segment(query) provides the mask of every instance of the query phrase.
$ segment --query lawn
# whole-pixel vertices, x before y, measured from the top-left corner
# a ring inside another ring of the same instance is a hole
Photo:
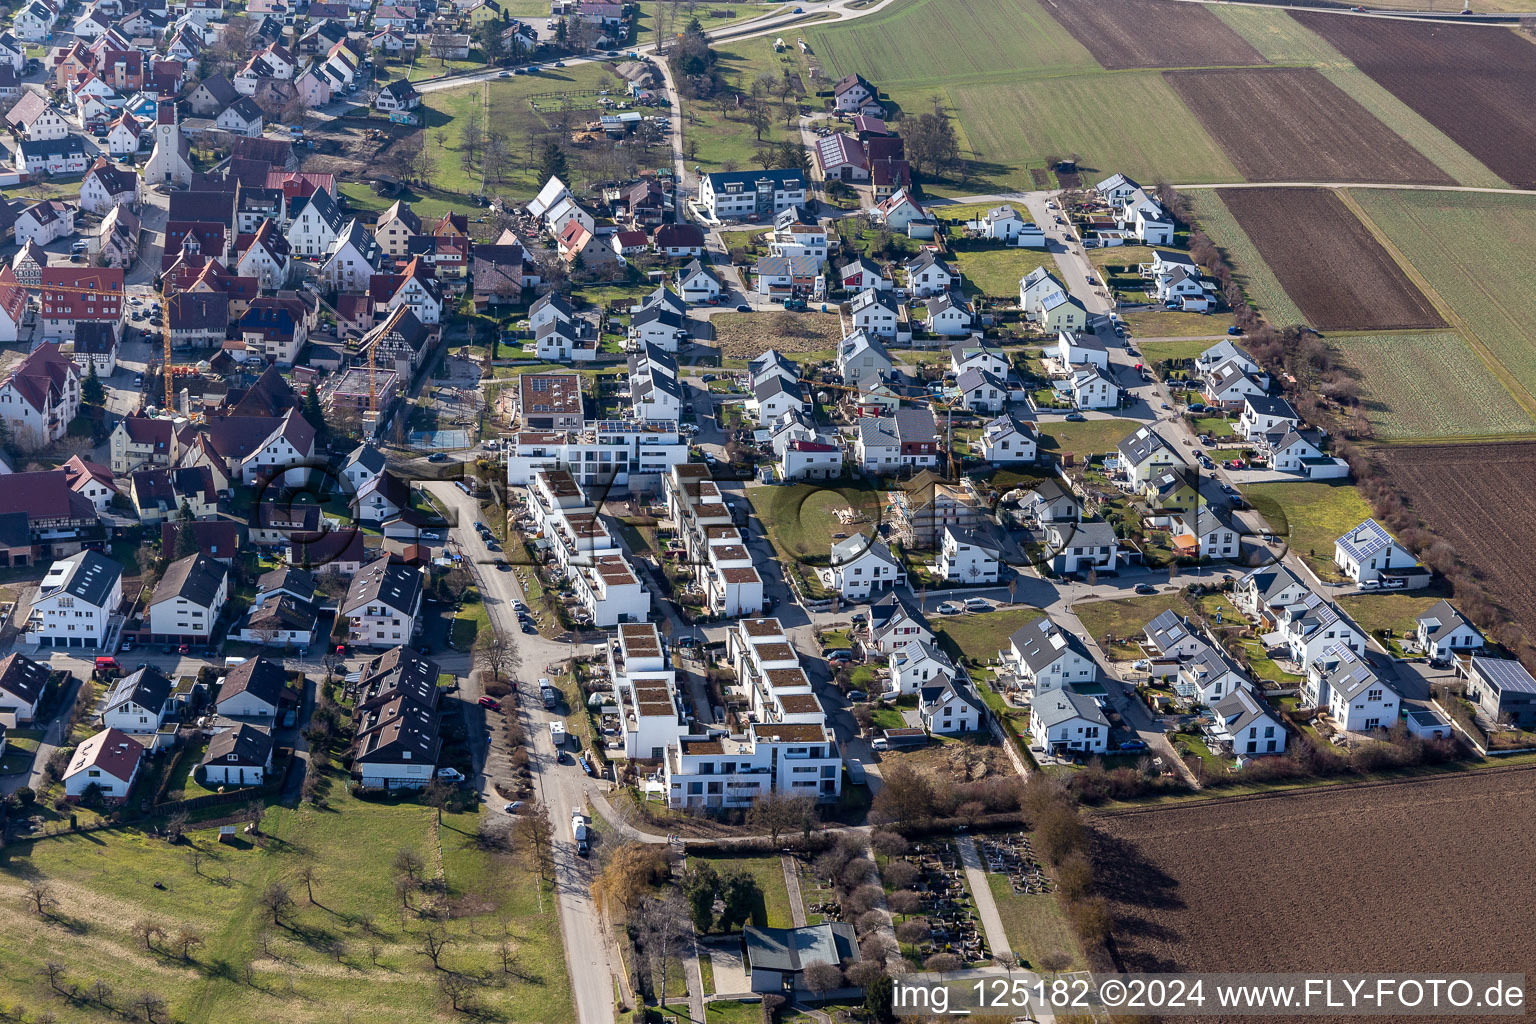
[[[862,485],[850,484],[835,488],[819,484],[804,484],[789,486],[754,486],[748,488],[748,497],[781,558],[817,565],[826,565],[835,534],[871,533],[878,523],[881,512],[879,492],[867,483]],[[868,518],[863,522],[844,526],[835,513],[848,507],[863,511]]]
[[[457,1019],[439,999],[434,969],[418,950],[428,929],[441,927],[451,940],[442,958],[443,968],[492,977],[476,994],[486,1014],[510,1023],[572,1019],[573,1011],[551,891],[518,853],[487,852],[475,845],[481,819],[473,814],[446,814],[440,829],[431,810],[412,803],[364,803],[348,795],[345,775],[334,773],[326,807],[270,807],[262,821],[263,846],[218,844],[213,830],[191,832],[192,845],[173,846],[128,828],[7,845],[0,863],[0,913],[5,920],[0,947],[7,969],[0,978],[0,999],[67,1022],[124,1018],[138,992],[154,991],[168,1002],[165,1018],[189,1024],[229,1020],[421,1022]],[[414,848],[441,891],[414,892],[411,904],[434,915],[402,914],[391,865],[399,849]],[[64,981],[87,989],[99,980],[109,986],[111,1011],[94,1001],[50,999],[36,976],[45,959],[64,965]],[[24,909],[23,888],[33,877],[47,880],[60,900],[51,919],[41,921]],[[506,985],[497,980],[496,943],[505,925],[517,946],[522,979]],[[274,881],[284,883],[296,901],[276,927],[259,900]],[[171,950],[171,938],[182,926],[196,930],[204,941],[187,962]],[[148,952],[133,923],[155,921],[170,933]],[[315,906],[310,906],[296,872],[313,865]],[[269,935],[270,957],[262,952],[262,935]],[[195,848],[202,858],[195,868],[189,854]]]
[[[871,714],[873,727],[880,730],[900,729],[907,727],[907,723],[903,717],[902,713],[898,708],[887,706],[872,707]]]
[[[0,762],[0,774],[15,774],[30,771],[43,734],[41,729],[11,729],[6,732],[6,744],[4,757]]]
[[[1536,278],[1529,273],[1531,251],[1536,248],[1536,197],[1471,193],[1418,193],[1387,190],[1362,190],[1349,193],[1439,296],[1470,333],[1474,346],[1491,355],[1528,394],[1536,397]],[[1427,370],[1433,379],[1443,376],[1439,366]],[[1527,408],[1536,399],[1526,399]]]
[[[1333,563],[1334,544],[1337,538],[1373,515],[1370,506],[1354,487],[1346,482],[1255,483],[1243,488],[1244,496],[1268,522],[1275,533],[1288,544],[1290,549],[1305,558],[1314,571],[1324,579],[1339,579],[1339,574]]]
[[[1018,300],[1020,279],[1040,266],[1047,266],[1053,273],[1057,272],[1054,256],[1043,250],[1014,247],[1000,247],[992,249],[953,252],[953,261],[964,278],[967,294],[973,295],[978,293],[989,298]]]
[[[197,770],[206,750],[207,741],[203,740],[193,745],[181,758],[169,782],[167,793],[168,799],[187,799],[208,795],[217,792],[217,788],[208,788],[196,779]],[[239,788],[231,786],[230,789]]]
[[[1093,454],[1108,452],[1114,449],[1118,443],[1143,425],[1135,421],[1111,418],[1107,419],[1086,419],[1082,422],[1051,422],[1040,425],[1041,433],[1040,446],[1043,450],[1074,453],[1081,458]]]
[[[1138,344],[1142,338],[1173,338],[1206,337],[1222,335],[1231,324],[1231,317],[1227,314],[1207,314],[1153,309],[1129,312],[1124,315],[1130,339]],[[1214,342],[1207,341],[1202,344],[1207,347]]]
[[[1419,594],[1378,592],[1340,597],[1337,603],[1365,632],[1379,637],[1381,631],[1390,629],[1397,640],[1415,633],[1417,617],[1444,597],[1441,593],[1429,597]]]
[[[537,155],[544,141],[556,133],[561,119],[578,126],[602,114],[598,92],[605,89],[618,95],[617,79],[598,64],[588,63],[561,69],[547,68],[535,75],[496,80],[427,93],[423,105],[427,146],[434,157],[433,184],[444,191],[478,194],[482,189],[482,166],[479,155],[468,169],[463,162],[463,127],[473,111],[478,111],[486,130],[507,139],[508,155],[489,191],[519,199],[532,198],[543,184]],[[604,146],[567,147],[571,172],[566,181],[578,194],[592,184],[612,177],[601,165]],[[643,169],[669,166],[668,147],[628,145],[622,150]]]
[[[1075,935],[1055,894],[1026,895],[1014,893],[1010,880],[1006,876],[988,873],[988,883],[1011,950],[1022,959],[1021,966],[1037,969],[1039,960],[1050,953],[1059,951],[1073,957],[1068,970],[1082,970],[1087,968]]]
[[[1258,640],[1243,640],[1239,642],[1244,651],[1248,665],[1254,674],[1261,679],[1289,685],[1301,683],[1303,676],[1283,670],[1280,665],[1267,655]]]
[[[755,909],[751,923],[760,927],[788,928],[793,926],[792,912],[780,857],[777,853],[746,856],[696,857],[690,859],[697,863],[711,864],[721,875],[734,871],[744,871],[756,881],[762,897]]]
[[[944,650],[954,659],[966,657],[978,663],[992,662],[999,650],[1007,645],[1009,636],[1023,626],[1039,618],[1044,614],[1041,609],[1030,606],[1008,606],[995,611],[945,616],[930,614],[930,622]]]
[[[1305,324],[1306,319],[1284,290],[1249,238],[1214,190],[1187,190],[1186,194],[1191,201],[1199,225],[1222,251],[1233,268],[1235,277],[1251,305],[1276,325]]]
[[[1097,640],[1112,660],[1133,660],[1142,656],[1140,647],[1124,640],[1142,637],[1146,623],[1163,612],[1172,609],[1181,616],[1189,615],[1189,607],[1178,592],[1161,592],[1156,594],[1079,603],[1071,609],[1079,618],[1087,635]],[[1214,623],[1219,612],[1223,622],[1242,621],[1239,612],[1223,595],[1213,594],[1197,599],[1201,612]],[[1105,645],[1102,638],[1112,635],[1119,639],[1116,643]]]
[[[452,627],[452,639],[454,648],[460,652],[470,650],[481,631],[488,632],[492,629],[488,612],[477,588],[471,586],[466,589],[462,596],[463,607],[454,615]]]
[[[1460,335],[1451,331],[1430,331],[1397,335],[1369,334],[1336,335],[1330,339],[1350,367],[1357,371],[1364,409],[1377,439],[1395,441],[1504,436],[1536,432],[1536,420],[1522,407]]]
[[[748,123],[746,111],[728,107],[724,110],[714,102],[685,100],[683,106],[684,159],[689,167],[698,166],[706,173],[727,170],[727,163],[743,169],[763,166],[753,160],[757,142],[757,131]],[[818,104],[810,94],[817,86],[812,83],[806,58],[792,42],[783,53],[774,53],[772,35],[721,44],[716,50],[719,69],[732,88],[748,94],[759,76],[767,76],[777,83],[787,77],[798,86],[790,101],[794,105],[797,96],[813,107]],[[788,126],[775,92],[770,94],[771,122],[762,134],[763,143],[800,139],[798,124]]]

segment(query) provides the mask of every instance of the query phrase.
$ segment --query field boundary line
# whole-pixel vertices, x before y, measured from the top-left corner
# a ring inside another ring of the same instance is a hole
[[[1304,793],[1322,791],[1331,792],[1381,788],[1412,783],[1439,782],[1465,778],[1536,770],[1536,763],[1528,764],[1455,767],[1432,769],[1423,773],[1384,779],[1370,779],[1332,783],[1322,779],[1316,784],[1303,784],[1264,792],[1173,801],[1153,805],[1101,811],[1086,808],[1085,817],[1089,824],[1098,819],[1117,818],[1197,807],[1238,803],[1297,796]]]
[[[1384,182],[1297,181],[1289,182],[1271,181],[1259,182],[1246,181],[1221,183],[1183,183],[1172,185],[1176,189],[1229,189],[1304,188],[1464,192],[1536,196],[1536,189],[1502,188],[1487,186],[1447,185],[1418,183]]]
[[[1536,419],[1536,399],[1482,341],[1465,321],[1438,292],[1375,222],[1347,189],[1336,188],[1332,190],[1400,267],[1412,282],[1436,309],[1449,326],[1453,328],[1483,361],[1493,376],[1507,390],[1518,405]]]

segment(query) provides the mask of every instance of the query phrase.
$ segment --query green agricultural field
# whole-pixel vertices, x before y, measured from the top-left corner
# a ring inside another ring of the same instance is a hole
[[[1456,332],[1427,332],[1398,335],[1339,335],[1330,339],[1350,367],[1357,371],[1366,413],[1378,439],[1393,440],[1498,436],[1536,432],[1536,421],[1489,372],[1487,367]]]
[[[1389,190],[1360,190],[1349,193],[1471,333],[1473,337],[1531,395],[1536,397],[1536,276],[1530,273],[1532,251],[1536,251],[1536,197],[1479,193],[1416,192]],[[1438,380],[1442,370],[1438,366],[1425,368],[1433,380]]]
[[[1192,203],[1198,223],[1227,257],[1249,302],[1273,323],[1281,325],[1302,324],[1307,322],[1268,267],[1249,238],[1214,190],[1188,190],[1186,194]]]
[[[945,182],[938,192],[1030,187],[1029,167],[1042,168],[1048,156],[1077,153],[1085,168],[1122,170],[1144,180],[1235,181],[1241,177],[1157,72],[1104,73],[1088,52],[1035,0],[898,0],[881,12],[842,26],[834,23],[809,29],[804,34],[823,70],[824,82],[855,71],[871,76],[897,106],[910,113],[929,109],[935,96],[955,113],[962,152],[973,164],[973,179],[960,188]]]
[[[1143,425],[1137,421],[1113,418],[1109,419],[1090,419],[1079,422],[1054,422],[1041,426],[1040,446],[1043,450],[1074,453],[1080,459],[1092,454],[1104,453],[1113,450],[1119,442]]]
[[[1317,574],[1326,579],[1339,578],[1333,563],[1334,544],[1337,538],[1372,515],[1370,506],[1354,487],[1346,482],[1286,482],[1252,484],[1243,489],[1244,496],[1268,522],[1277,535],[1288,543],[1290,549],[1305,559]]]
[[[991,298],[1011,298],[1017,304],[1020,279],[1040,266],[1046,266],[1055,274],[1056,266],[1054,256],[1043,250],[1014,247],[980,250],[952,252],[952,261],[963,275],[968,294],[979,294]]]
[[[1241,5],[1213,4],[1208,9],[1250,43],[1268,60],[1277,64],[1317,67],[1352,67],[1351,63],[1321,37],[1292,18],[1283,9]]]
[[[129,1009],[141,992],[152,992],[166,1000],[164,1019],[191,1024],[233,1021],[318,1022],[357,1020],[410,1023],[455,1020],[437,990],[441,974],[420,951],[425,933],[440,928],[450,939],[440,961],[443,969],[490,978],[475,994],[482,1012],[498,1021],[530,1023],[572,1019],[573,1010],[551,888],[519,853],[489,852],[476,845],[480,815],[446,813],[439,828],[433,811],[414,803],[364,803],[348,795],[345,773],[332,773],[326,806],[269,807],[258,847],[244,833],[234,845],[221,845],[212,829],[190,832],[191,843],[174,845],[127,828],[6,845],[0,868],[0,951],[7,968],[0,976],[0,998],[6,1006],[27,1006],[30,1018],[79,1022],[143,1018]],[[410,893],[412,908],[403,914],[392,863],[406,847],[419,854],[427,886]],[[63,965],[61,984],[89,991],[98,980],[106,985],[107,1001],[53,997],[37,975],[46,960]],[[25,887],[32,879],[47,881],[58,901],[48,918],[26,911]],[[284,884],[294,901],[275,927],[261,900],[271,884]],[[504,927],[518,952],[517,975],[503,979],[496,951]],[[192,929],[203,941],[183,960],[175,938],[180,928]],[[148,950],[137,928],[141,920],[165,929]],[[314,867],[313,906],[297,872]]]

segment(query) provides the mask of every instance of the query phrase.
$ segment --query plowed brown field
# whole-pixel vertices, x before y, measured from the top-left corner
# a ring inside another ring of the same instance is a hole
[[[1220,197],[1311,326],[1323,329],[1384,330],[1443,326],[1443,320],[1388,253],[1331,190],[1319,189],[1219,189]]]
[[[1042,0],[1042,6],[1076,38],[1102,66],[1108,69],[1266,65],[1268,61],[1247,41],[1199,4],[1153,0]]]
[[[1244,176],[1251,181],[1294,181],[1455,184],[1444,172],[1316,70],[1308,68],[1166,71],[1164,76]]]
[[[1529,923],[1536,917],[1536,888],[1529,884],[1529,866],[1536,857],[1536,831],[1525,825],[1536,818],[1536,771],[1491,771],[1487,773],[1160,810],[1093,819],[1099,876],[1109,888],[1116,914],[1115,945],[1126,971],[1381,972],[1451,971],[1536,973],[1536,948]]]
[[[1436,533],[1452,544],[1462,561],[1480,571],[1492,596],[1509,610],[1511,620],[1531,630],[1536,622],[1536,556],[1530,541],[1536,534],[1536,442],[1514,442],[1493,444],[1386,446],[1376,452],[1391,478],[1408,497],[1413,511]]]
[[[1320,35],[1366,73],[1506,181],[1520,188],[1536,187],[1536,46],[1527,38],[1502,27],[1417,23],[1292,11],[1291,16]]]

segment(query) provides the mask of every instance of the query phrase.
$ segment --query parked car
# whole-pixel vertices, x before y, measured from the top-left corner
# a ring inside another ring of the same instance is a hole
[[[483,695],[477,701],[478,705],[487,709],[500,712],[501,708],[500,702],[488,695]]]
[[[938,606],[937,611],[941,614],[958,614],[964,611],[963,606],[957,602],[949,601],[945,601]]]
[[[1155,594],[1158,591],[1156,587],[1147,583],[1136,584],[1134,592],[1139,595]]]
[[[518,800],[505,804],[503,808],[504,813],[511,815],[515,815],[521,813],[525,806],[525,801]]]
[[[1119,746],[1120,751],[1136,751],[1146,749],[1147,745],[1143,740],[1137,739],[1122,742]]]
[[[969,611],[986,611],[991,608],[991,604],[986,598],[974,597],[965,600],[965,609]]]
[[[736,311],[746,313],[752,311],[752,307],[745,303],[736,305]]]
[[[463,782],[465,777],[461,772],[454,768],[450,767],[439,768],[437,774],[437,778],[441,780],[455,782]]]
[[[442,463],[449,460],[449,456],[443,452],[435,452],[428,456],[427,462],[436,463]]]

